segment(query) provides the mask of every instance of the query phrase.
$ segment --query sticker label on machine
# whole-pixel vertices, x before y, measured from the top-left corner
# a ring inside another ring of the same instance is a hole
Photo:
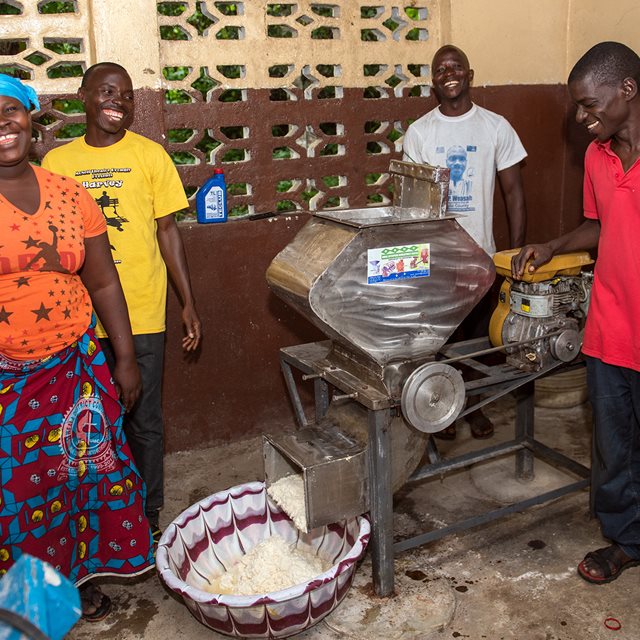
[[[553,296],[547,295],[526,295],[519,292],[511,291],[511,309],[515,314],[531,317],[549,317],[553,315]]]
[[[417,244],[368,249],[367,254],[367,284],[374,284],[399,279],[422,277],[430,276],[430,243],[419,243]]]

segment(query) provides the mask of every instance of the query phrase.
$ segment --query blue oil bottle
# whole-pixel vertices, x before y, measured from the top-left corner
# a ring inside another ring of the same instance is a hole
[[[196,198],[196,205],[197,221],[200,223],[206,223],[225,222],[227,219],[227,201],[226,186],[223,169],[214,169],[214,175],[205,182],[198,192]]]

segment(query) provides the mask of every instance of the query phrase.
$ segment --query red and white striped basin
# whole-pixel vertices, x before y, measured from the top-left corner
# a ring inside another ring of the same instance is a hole
[[[323,619],[342,601],[351,585],[357,562],[364,553],[370,536],[370,525],[366,517],[359,517],[322,527],[307,533],[300,532],[281,509],[268,498],[264,483],[251,482],[211,495],[188,508],[167,527],[159,543],[156,556],[157,569],[168,587],[181,596],[192,613],[200,622],[220,633],[241,638],[285,638],[301,632]],[[252,548],[275,533],[290,543],[301,544],[333,562],[331,568],[307,582],[274,592],[246,596],[215,594],[202,590],[211,576],[220,574],[236,562]]]

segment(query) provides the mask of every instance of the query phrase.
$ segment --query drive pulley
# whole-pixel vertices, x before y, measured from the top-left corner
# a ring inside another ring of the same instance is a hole
[[[408,377],[401,394],[401,408],[406,421],[420,431],[427,433],[437,433],[452,424],[460,413],[465,403],[465,387],[462,375],[459,371],[450,365],[436,362],[421,365]]]

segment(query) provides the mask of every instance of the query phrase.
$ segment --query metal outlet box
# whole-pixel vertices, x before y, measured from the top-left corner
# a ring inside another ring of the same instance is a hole
[[[366,446],[341,431],[333,425],[321,427],[317,425],[301,429],[293,433],[263,436],[263,449],[265,480],[267,488],[281,478],[294,474],[302,475],[304,485],[306,518],[309,530],[359,515],[369,510],[369,498],[367,452]]]

